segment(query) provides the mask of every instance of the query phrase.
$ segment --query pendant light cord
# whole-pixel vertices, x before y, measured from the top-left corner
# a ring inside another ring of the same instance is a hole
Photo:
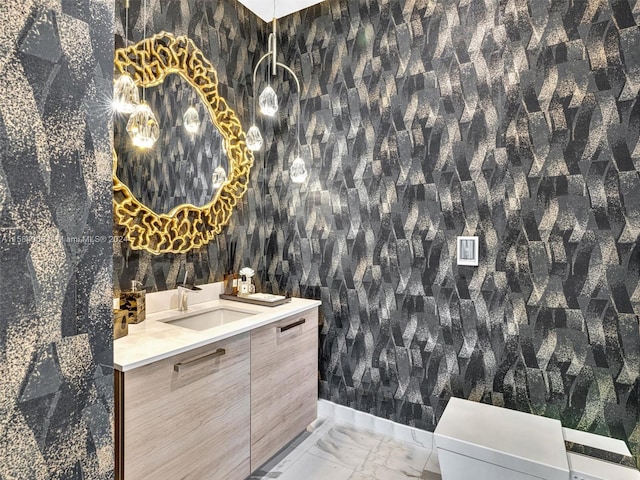
[[[146,37],[147,7],[147,0],[143,0],[143,41],[146,41]],[[143,102],[146,102],[146,88],[143,83]]]
[[[300,135],[301,113],[301,107],[302,109],[301,100],[301,92],[299,87],[298,90],[298,108],[297,129],[297,139],[298,153],[298,157],[301,157],[301,150]]]
[[[146,31],[147,13],[147,0],[143,0],[143,38],[146,39]]]
[[[129,19],[129,8],[130,4],[129,0],[125,0],[125,48],[129,47],[128,46],[128,39]]]

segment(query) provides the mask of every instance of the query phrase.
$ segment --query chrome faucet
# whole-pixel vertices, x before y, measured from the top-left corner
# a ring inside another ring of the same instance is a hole
[[[194,285],[186,285],[180,284],[182,285],[178,285],[178,311],[184,312],[188,311],[188,298],[189,292],[197,292],[202,289]]]

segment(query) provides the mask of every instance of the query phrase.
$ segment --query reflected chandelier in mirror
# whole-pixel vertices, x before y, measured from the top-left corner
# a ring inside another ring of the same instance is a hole
[[[197,92],[179,74],[169,74],[161,85],[145,89],[146,102],[154,114],[159,128],[158,141],[150,148],[137,147],[127,129],[129,119],[128,115],[113,115],[114,147],[118,157],[116,175],[127,187],[135,198],[158,214],[167,213],[180,204],[189,204],[201,207],[210,202],[227,176],[228,161],[222,136],[212,121]],[[223,170],[222,181],[216,184],[212,177],[217,166]]]
[[[114,220],[123,227],[131,249],[146,250],[154,254],[169,253],[183,253],[209,243],[229,221],[233,209],[246,191],[253,157],[246,145],[246,135],[235,113],[218,93],[217,74],[212,65],[190,39],[184,36],[175,37],[169,33],[163,32],[131,46],[116,50],[114,63],[118,74],[131,76],[138,87],[147,88],[161,84],[169,74],[179,74],[198,93],[214,125],[222,136],[228,163],[228,174],[209,202],[201,207],[186,203],[176,206],[167,213],[157,212],[150,206],[143,204],[117,176],[118,155],[114,149],[113,156]]]

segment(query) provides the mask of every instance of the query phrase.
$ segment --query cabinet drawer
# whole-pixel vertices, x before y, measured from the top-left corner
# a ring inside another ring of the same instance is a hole
[[[317,308],[299,315],[290,317],[255,330],[251,332],[251,468],[253,472],[314,421],[317,415],[318,381],[317,377],[318,341],[318,317]]]
[[[241,480],[249,475],[250,409],[250,337],[247,333],[124,373],[123,397],[124,401],[124,475],[126,480],[169,480],[182,479]]]

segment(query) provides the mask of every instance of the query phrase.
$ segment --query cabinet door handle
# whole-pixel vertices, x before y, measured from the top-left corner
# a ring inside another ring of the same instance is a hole
[[[307,321],[304,318],[300,320],[293,323],[279,328],[280,333],[282,333],[286,331],[301,325],[305,323]]]
[[[193,366],[202,362],[209,359],[219,357],[226,354],[226,350],[223,348],[218,348],[215,352],[204,355],[191,360],[187,362],[181,362],[174,365],[174,372],[180,372],[181,370],[191,366]]]

